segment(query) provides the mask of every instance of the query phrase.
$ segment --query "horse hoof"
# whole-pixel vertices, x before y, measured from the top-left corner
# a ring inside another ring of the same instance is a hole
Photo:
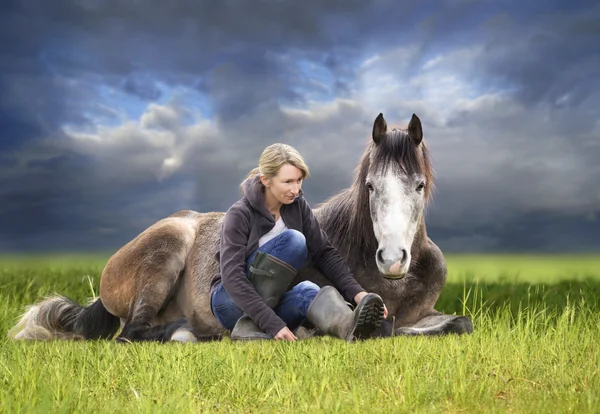
[[[170,341],[177,342],[185,343],[188,342],[198,342],[198,340],[194,334],[188,330],[184,329],[177,329],[171,336]]]
[[[471,334],[473,331],[473,325],[470,317],[466,316],[461,316],[451,321],[446,328],[448,333],[452,333],[461,335],[462,334]]]

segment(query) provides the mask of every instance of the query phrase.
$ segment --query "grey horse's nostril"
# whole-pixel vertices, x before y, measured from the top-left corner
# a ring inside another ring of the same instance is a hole
[[[402,254],[401,263],[403,264],[407,261],[408,257],[408,253],[406,249],[402,249]]]
[[[376,256],[378,262],[383,263],[384,263],[383,254],[383,250],[378,248]]]

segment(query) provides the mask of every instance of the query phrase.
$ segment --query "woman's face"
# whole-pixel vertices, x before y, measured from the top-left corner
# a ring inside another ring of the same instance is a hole
[[[279,170],[276,176],[269,180],[262,176],[261,175],[261,180],[267,189],[277,201],[283,204],[291,204],[298,196],[302,185],[303,179],[302,170],[290,164],[283,164]]]

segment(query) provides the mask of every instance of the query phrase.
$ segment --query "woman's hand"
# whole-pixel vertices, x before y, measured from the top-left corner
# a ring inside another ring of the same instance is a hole
[[[275,336],[274,338],[277,340],[281,340],[296,341],[297,337],[293,334],[293,332],[286,326],[280,330]]]
[[[355,303],[358,305],[363,298],[369,293],[365,291],[361,291],[363,292],[359,292],[354,298]],[[384,303],[384,319],[386,319],[388,315],[388,311]]]

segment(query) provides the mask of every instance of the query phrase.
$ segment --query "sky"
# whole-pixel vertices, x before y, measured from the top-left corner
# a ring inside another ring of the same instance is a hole
[[[375,118],[381,111],[390,126],[405,127],[414,112],[421,120],[435,170],[436,188],[426,215],[428,234],[446,252],[596,252],[600,250],[600,3],[591,1],[529,1],[443,0],[422,2],[329,0],[282,1],[112,0],[51,1],[5,0],[0,4],[0,252],[63,251],[114,251],[155,222],[179,210],[226,211],[240,196],[239,185],[269,143],[289,143],[304,156],[312,175],[302,186],[307,200],[314,208],[352,183],[354,171],[367,144]]]

